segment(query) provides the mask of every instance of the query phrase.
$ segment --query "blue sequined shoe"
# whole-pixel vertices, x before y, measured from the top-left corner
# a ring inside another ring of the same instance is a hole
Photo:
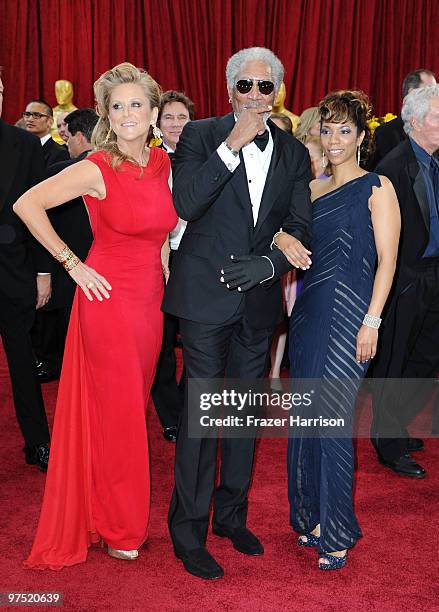
[[[343,568],[346,564],[347,560],[347,552],[344,557],[339,557],[329,554],[322,553],[319,558],[326,559],[329,563],[322,563],[319,559],[318,565],[320,570],[334,570]]]
[[[311,533],[306,533],[308,534],[302,534],[302,536],[299,536],[298,540],[298,544],[299,546],[308,547],[314,547],[319,546],[320,542],[320,536],[317,536]],[[300,538],[305,537],[308,539],[305,541]]]

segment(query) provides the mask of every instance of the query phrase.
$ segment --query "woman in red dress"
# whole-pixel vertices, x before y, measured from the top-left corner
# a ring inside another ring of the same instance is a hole
[[[87,158],[32,189],[15,203],[14,209],[36,237],[62,264],[78,285],[71,316],[58,395],[46,485],[39,525],[31,553],[24,566],[39,569],[57,569],[85,561],[90,543],[104,540],[112,557],[134,560],[147,534],[150,499],[150,478],[145,411],[161,345],[162,325],[161,304],[163,285],[160,250],[167,234],[178,223],[168,184],[170,160],[163,149],[146,147],[149,128],[155,125],[160,99],[160,86],[146,73],[125,62],[103,74],[94,85],[100,118],[92,137],[96,150]],[[95,239],[86,261],[80,262],[55,232],[45,211],[81,195],[85,198]]]

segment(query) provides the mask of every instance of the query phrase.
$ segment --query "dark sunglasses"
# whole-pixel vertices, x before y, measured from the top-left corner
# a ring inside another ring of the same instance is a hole
[[[250,92],[253,87],[254,82],[253,79],[242,79],[237,81],[236,86],[237,91],[242,94],[246,94]],[[269,95],[273,92],[274,88],[274,83],[270,81],[266,80],[258,80],[256,82],[260,93],[264,95]]]
[[[25,118],[30,118],[39,119],[43,117],[49,117],[49,115],[37,112],[30,112],[26,111],[22,113],[22,117]]]

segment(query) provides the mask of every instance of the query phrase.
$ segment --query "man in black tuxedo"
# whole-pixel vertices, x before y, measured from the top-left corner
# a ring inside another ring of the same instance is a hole
[[[170,314],[165,314],[162,347],[157,366],[155,378],[151,393],[155,408],[163,428],[163,437],[170,442],[176,442],[177,428],[183,406],[186,375],[184,367],[180,380],[176,379],[176,360],[175,349],[178,331],[178,319]],[[188,122],[194,119],[194,103],[182,92],[170,90],[163,93],[161,97],[158,119],[158,124],[163,136],[163,147],[172,159],[183,128]],[[173,261],[186,227],[186,222],[180,218],[177,225],[169,235],[167,276],[171,273]]]
[[[57,378],[60,374],[68,325],[72,303],[77,285],[62,266],[55,266],[52,275],[52,291],[50,299],[40,312],[41,324],[38,343],[36,349],[38,361],[38,376],[41,382]],[[48,216],[56,231],[82,261],[86,258],[93,239],[88,214],[82,198],[77,198],[61,206],[48,210]],[[74,111],[65,117],[67,140],[67,146],[72,159],[55,163],[48,168],[48,175],[53,176],[73,164],[84,159],[92,148],[91,142],[91,136],[98,119],[96,112],[90,108],[82,108]]]
[[[23,113],[23,117],[25,121],[25,129],[39,138],[42,146],[44,159],[47,167],[57,162],[69,159],[69,155],[65,146],[61,146],[52,139],[51,134],[51,130],[53,123],[53,111],[49,104],[43,100],[34,100],[29,103]]]
[[[12,208],[15,201],[26,191],[45,178],[44,160],[39,140],[24,130],[10,126],[0,119],[0,156],[2,167],[0,174],[0,332],[9,367],[17,419],[25,441],[25,457],[27,463],[37,465],[43,471],[47,470],[49,454],[49,431],[40,386],[36,377],[34,356],[32,350],[30,333],[35,317],[35,310],[45,304],[49,295],[45,291],[45,286],[36,283],[36,272],[50,272],[52,268],[50,257],[35,242]],[[3,85],[0,71],[0,118],[2,109]]]
[[[369,165],[372,171],[386,155],[401,142],[405,140],[407,136],[404,130],[402,118],[398,116],[392,120],[381,125],[375,130],[374,137],[375,152]],[[402,88],[402,95],[403,99],[413,89],[436,84],[435,74],[427,69],[418,69],[406,75],[403,81]]]
[[[53,122],[53,112],[48,103],[43,100],[33,100],[26,106],[26,110],[22,113],[25,124],[25,130],[39,138],[42,148],[46,168],[59,161],[68,160],[69,156],[67,148],[56,143],[51,136],[51,129]],[[58,376],[47,376],[47,365],[38,356],[44,353],[45,336],[50,335],[52,332],[45,329],[44,316],[42,312],[38,311],[36,315],[35,322],[32,331],[32,342],[37,361],[37,375],[40,381],[52,380]],[[41,275],[38,282],[45,287],[46,295],[50,298],[51,287],[50,286],[50,276]]]
[[[280,277],[292,267],[280,251],[270,247],[274,235],[281,227],[296,238],[298,266],[307,267],[310,263],[306,247],[310,239],[311,210],[309,188],[311,176],[309,156],[306,149],[290,135],[279,129],[268,118],[284,74],[282,63],[270,50],[252,47],[239,52],[229,59],[226,71],[228,91],[233,110],[229,115],[191,122],[186,125],[180,138],[173,161],[173,198],[179,216],[189,222],[175,259],[163,302],[164,311],[179,316],[184,358],[188,378],[259,378],[263,376],[274,328],[281,315],[281,298]],[[169,513],[169,526],[175,552],[188,572],[206,579],[220,578],[224,572],[206,549],[210,502],[214,491],[217,439],[190,439],[188,432],[188,416],[199,417],[199,405],[188,406],[186,400],[177,438],[174,490]],[[224,439],[221,444],[222,456],[220,483],[214,494],[213,532],[219,536],[229,538],[236,550],[249,555],[261,555],[263,548],[257,537],[246,528],[247,500],[254,456],[254,439]]]
[[[373,374],[377,379],[424,379],[434,377],[439,368],[439,166],[433,154],[439,147],[439,84],[412,90],[404,99],[402,117],[408,138],[389,153],[378,166],[376,171],[388,177],[394,185],[401,209],[402,229],[395,280],[386,308]],[[410,452],[423,449],[423,440],[408,437],[406,428],[419,410],[419,397],[401,394],[401,384],[387,383],[381,390],[375,389],[372,440],[381,462],[398,474],[415,478],[425,477],[425,470],[410,457]]]

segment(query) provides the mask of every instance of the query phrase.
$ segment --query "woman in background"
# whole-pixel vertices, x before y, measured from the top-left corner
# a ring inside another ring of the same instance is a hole
[[[353,414],[358,386],[376,352],[380,317],[392,283],[396,262],[400,228],[399,205],[392,185],[388,178],[365,172],[360,166],[360,157],[368,153],[370,134],[367,123],[371,110],[367,95],[358,91],[340,91],[328,95],[319,105],[322,147],[332,167],[332,177],[323,180],[317,179],[310,183],[313,206],[312,264],[306,273],[302,290],[295,303],[290,326],[290,352],[291,374],[296,379],[317,379],[325,381],[312,400],[313,416],[327,418],[342,417],[348,425],[347,434],[351,433]],[[352,437],[330,438],[318,430],[313,437],[291,437],[288,446],[288,460],[290,520],[293,529],[299,533],[298,545],[318,548],[320,570],[341,569],[347,561],[347,549],[353,546],[361,534],[354,512],[352,495],[354,464]],[[282,232],[276,239],[277,245],[290,260],[295,257],[295,239]]]
[[[288,133],[292,134],[293,129],[293,125],[291,119],[286,115],[279,113],[272,113],[270,116],[271,121],[273,121],[279,128]]]
[[[326,157],[322,144],[320,136],[313,136],[306,139],[305,145],[309,152],[311,163],[311,170],[314,179],[324,179],[329,177],[331,173],[329,164]]]
[[[294,135],[298,140],[304,144],[306,144],[307,139],[315,136],[320,137],[320,116],[318,107],[310,107],[303,111],[299,118],[299,123]]]
[[[35,236],[66,269],[78,285],[71,316],[58,395],[46,487],[39,524],[32,551],[24,565],[37,569],[60,569],[86,560],[91,542],[104,541],[111,556],[128,560],[136,559],[147,534],[150,502],[150,478],[145,411],[161,345],[163,281],[160,250],[167,234],[178,222],[168,184],[170,165],[168,155],[162,149],[146,147],[149,130],[156,123],[161,89],[148,74],[126,62],[103,74],[95,83],[94,88],[100,118],[91,139],[97,152],[32,189],[16,202],[14,209]],[[82,195],[89,211],[94,240],[86,262],[81,262],[55,232],[45,211]]]

